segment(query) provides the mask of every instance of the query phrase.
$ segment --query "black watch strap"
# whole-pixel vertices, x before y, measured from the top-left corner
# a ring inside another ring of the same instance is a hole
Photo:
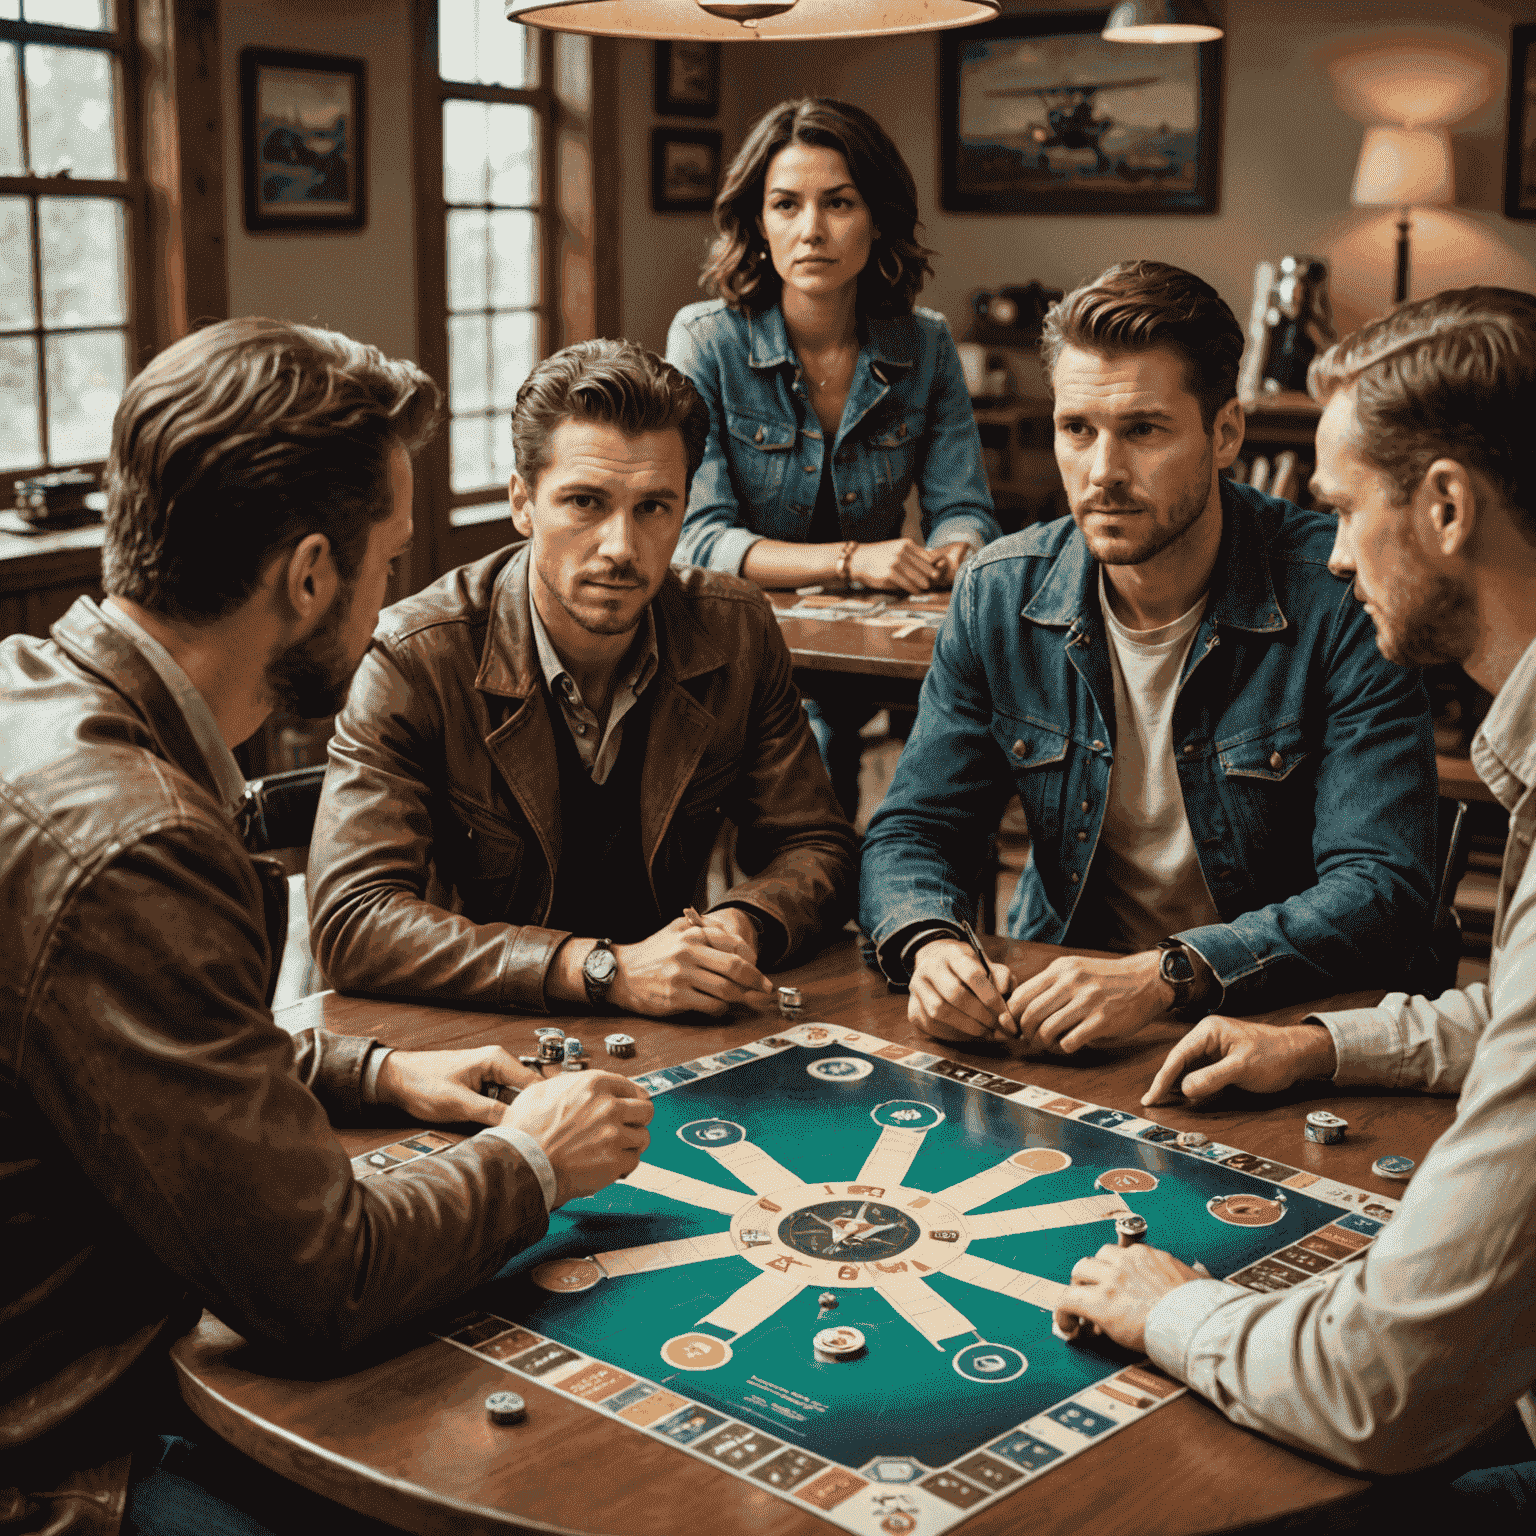
[[[1174,995],[1172,1012],[1182,1019],[1200,1016],[1211,989],[1193,951],[1177,939],[1164,939],[1156,947],[1161,953],[1159,975],[1172,986]]]

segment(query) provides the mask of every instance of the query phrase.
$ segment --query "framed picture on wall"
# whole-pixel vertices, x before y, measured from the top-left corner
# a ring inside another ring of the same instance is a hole
[[[1525,24],[1513,26],[1506,152],[1504,211],[1506,217],[1523,220],[1536,220],[1536,61],[1533,57],[1533,45],[1536,41],[1536,25]]]
[[[1007,213],[1211,213],[1218,207],[1223,43],[1148,46],[1106,42],[1100,35],[1109,14],[1105,11],[1014,14],[988,24],[940,34],[941,202],[946,210]]]
[[[365,112],[365,63],[356,59],[252,48],[241,53],[242,161],[245,219],[247,230],[357,230],[366,223]]]
[[[707,212],[712,208],[721,172],[722,134],[717,130],[657,128],[652,130],[652,206],[655,212]]]
[[[658,116],[714,117],[720,108],[720,44],[695,41],[670,41],[655,44],[654,108]]]

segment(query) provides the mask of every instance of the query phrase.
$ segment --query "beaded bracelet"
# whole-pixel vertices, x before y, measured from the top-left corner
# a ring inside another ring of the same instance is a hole
[[[838,580],[847,583],[851,581],[851,563],[855,552],[858,546],[857,541],[848,540],[844,543],[840,549],[835,568],[835,574]]]

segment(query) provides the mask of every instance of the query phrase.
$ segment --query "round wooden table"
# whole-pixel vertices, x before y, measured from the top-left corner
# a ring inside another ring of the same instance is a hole
[[[756,1536],[809,1536],[838,1529],[806,1510],[529,1382],[516,1384],[528,1402],[528,1421],[512,1430],[489,1424],[484,1399],[513,1380],[495,1366],[427,1336],[421,1325],[403,1327],[336,1365],[311,1370],[251,1346],[209,1314],[172,1352],[186,1402],[221,1437],[286,1477],[368,1515],[416,1533],[570,1532],[588,1536],[671,1536],[680,1531],[750,1531]],[[1366,1483],[1238,1428],[1198,1397],[1186,1395],[966,1521],[966,1535],[1092,1530],[1095,1536],[1194,1536],[1318,1508],[1360,1491]],[[1387,1196],[1402,1191],[1371,1173],[1372,1160],[1389,1151],[1420,1159],[1454,1115],[1454,1100],[1351,1091],[1312,1083],[1268,1099],[1230,1093],[1210,1108],[1160,1107],[1158,1121]],[[456,1048],[492,1041],[527,1055],[537,1019],[322,995],[285,1010],[278,1018],[292,1031],[314,1023],[410,1048]],[[1115,1049],[1021,1060],[939,1046],[948,1057],[1109,1107],[1133,1109],[1181,1027],[1159,1023]],[[823,1020],[914,1045],[924,1041],[906,1020],[906,1000],[865,967],[851,938],[781,979],[802,988],[806,1021]],[[781,1026],[776,1011],[744,1008],[726,1024],[632,1021],[637,1050],[631,1075],[771,1034]],[[1349,1139],[1330,1148],[1304,1141],[1303,1117],[1321,1103],[1349,1119]],[[1027,975],[1063,951],[991,939],[987,947]],[[400,1139],[398,1127],[341,1134],[353,1156]],[[598,1037],[616,1026],[611,1015],[574,1030]],[[1376,992],[1332,1001],[1345,1006],[1375,1001]],[[1300,1019],[1298,1007],[1269,1018]]]

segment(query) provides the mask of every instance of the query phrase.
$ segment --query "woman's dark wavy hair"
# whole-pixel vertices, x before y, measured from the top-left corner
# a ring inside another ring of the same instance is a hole
[[[717,233],[701,274],[700,286],[736,310],[758,314],[779,301],[782,285],[759,227],[768,168],[776,155],[793,142],[824,147],[841,154],[880,234],[858,279],[857,310],[862,315],[891,316],[909,315],[926,279],[932,275],[929,250],[916,239],[919,226],[915,182],[898,149],[872,116],[855,106],[828,98],[816,97],[787,101],[770,110],[754,125],[728,170],[713,209]]]

